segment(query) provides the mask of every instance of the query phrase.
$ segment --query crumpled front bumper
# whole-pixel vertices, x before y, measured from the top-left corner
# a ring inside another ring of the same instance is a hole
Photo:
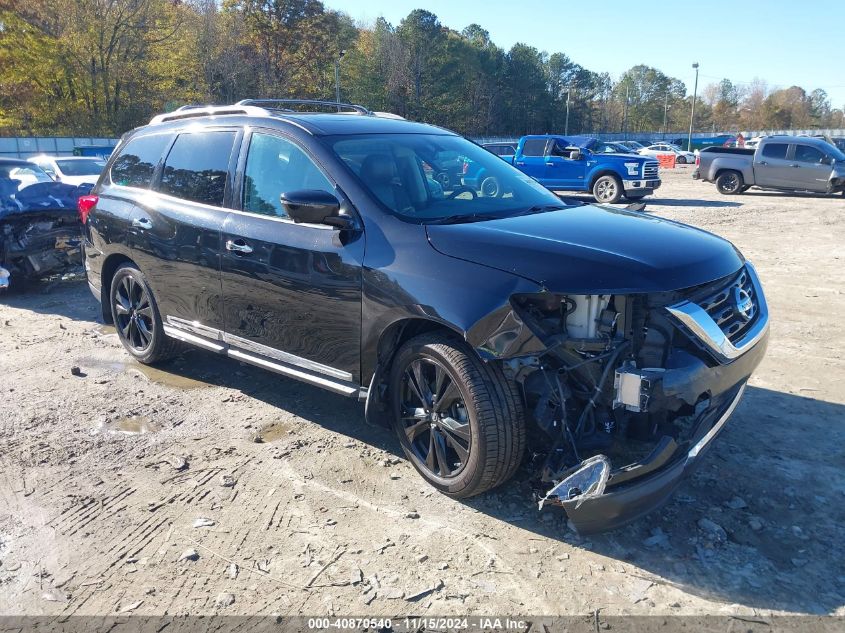
[[[719,397],[720,401],[701,413],[693,436],[686,449],[682,450],[672,440],[659,444],[648,458],[629,469],[621,469],[612,473],[603,493],[595,496],[586,495],[569,500],[560,499],[553,503],[562,507],[576,530],[582,534],[587,534],[612,530],[637,519],[663,505],[688,473],[695,467],[715,436],[721,431],[739,403],[747,385],[744,381],[735,388]]]

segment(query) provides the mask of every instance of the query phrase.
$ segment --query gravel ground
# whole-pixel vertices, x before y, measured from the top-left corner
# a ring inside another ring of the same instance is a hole
[[[405,461],[390,431],[365,425],[360,404],[202,351],[192,351],[156,370],[131,362],[112,329],[99,323],[97,304],[81,279],[45,282],[0,300],[0,614],[365,614],[369,615],[521,613],[526,614],[696,614],[845,613],[845,373],[842,330],[835,323],[845,311],[845,200],[841,197],[791,196],[755,191],[734,197],[720,196],[712,185],[693,181],[688,167],[667,172],[664,185],[645,212],[688,222],[729,238],[756,264],[767,292],[773,322],[769,351],[734,418],[693,475],[662,510],[613,533],[585,538],[572,533],[556,508],[539,513],[530,498],[526,471],[498,491],[464,502],[453,501],[428,488]]]

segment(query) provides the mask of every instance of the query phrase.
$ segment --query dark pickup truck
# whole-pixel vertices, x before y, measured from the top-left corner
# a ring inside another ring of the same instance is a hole
[[[700,151],[698,167],[692,176],[708,182],[714,182],[721,194],[740,194],[753,186],[782,191],[804,191],[822,193],[832,193],[845,192],[845,154],[835,146],[820,138],[789,136],[772,136],[761,139],[756,149],[721,147],[710,147]]]

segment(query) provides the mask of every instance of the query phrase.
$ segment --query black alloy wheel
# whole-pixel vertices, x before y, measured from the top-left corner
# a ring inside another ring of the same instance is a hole
[[[460,474],[467,462],[472,444],[469,417],[465,402],[455,381],[443,365],[431,358],[416,358],[407,367],[402,377],[401,388],[401,418],[410,449],[431,475],[444,479],[453,478]]]
[[[505,376],[501,366],[493,362],[485,362],[465,342],[450,334],[433,332],[410,339],[399,348],[391,362],[389,388],[393,426],[405,455],[426,482],[452,498],[465,498],[482,493],[508,480],[520,465],[525,449],[525,426],[521,395],[517,385]]]
[[[129,353],[141,363],[151,364],[170,359],[183,351],[182,343],[166,335],[154,295],[142,272],[132,263],[125,263],[118,267],[111,281],[109,296],[109,304],[116,331],[121,342]]]
[[[132,276],[126,275],[121,277],[114,293],[112,309],[115,320],[115,326],[120,331],[122,340],[137,352],[142,353],[149,349],[153,341],[154,329],[153,310],[149,294],[144,286]]]

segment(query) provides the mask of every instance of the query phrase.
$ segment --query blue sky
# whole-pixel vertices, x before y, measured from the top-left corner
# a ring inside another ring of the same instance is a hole
[[[496,44],[506,49],[521,41],[551,53],[563,52],[580,65],[597,72],[609,72],[615,77],[635,64],[645,63],[685,82],[692,93],[694,74],[690,64],[700,62],[699,88],[727,77],[740,85],[758,77],[767,81],[770,87],[803,86],[808,92],[820,87],[827,91],[834,107],[845,108],[845,0],[652,0],[648,2],[613,0],[532,0],[324,0],[325,6],[348,13],[353,19],[370,22],[382,16],[395,25],[414,8],[423,8],[436,14],[444,25],[459,31],[474,21],[489,31]]]

